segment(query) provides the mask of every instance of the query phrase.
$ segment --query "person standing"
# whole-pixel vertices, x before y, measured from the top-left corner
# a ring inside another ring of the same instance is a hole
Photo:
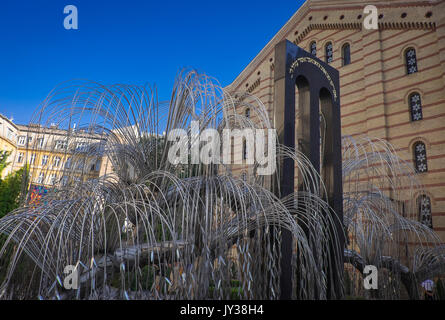
[[[433,289],[434,291],[434,281],[428,279],[421,283],[421,285],[424,291],[424,300],[434,300]]]

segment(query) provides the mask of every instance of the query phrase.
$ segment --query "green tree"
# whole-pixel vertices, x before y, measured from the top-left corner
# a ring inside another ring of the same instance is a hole
[[[20,197],[23,184],[27,176],[27,168],[26,166],[15,172],[12,172],[5,177],[5,179],[0,179],[0,218],[17,208],[19,206],[21,198]],[[7,159],[11,152],[5,151],[0,151],[0,176],[8,164]]]
[[[10,152],[8,151],[0,151],[0,178],[3,171],[9,164],[9,162],[7,162],[8,156],[9,158]]]

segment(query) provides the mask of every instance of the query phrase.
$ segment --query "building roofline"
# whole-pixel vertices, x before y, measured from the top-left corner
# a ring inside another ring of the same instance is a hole
[[[1,118],[5,121],[6,121],[11,125],[17,130],[20,130],[18,126],[18,125],[15,124],[12,120],[8,118],[4,115],[0,113],[0,118]]]
[[[295,26],[302,23],[302,33],[297,37],[298,41],[302,41],[309,30],[324,28],[329,30],[329,26],[334,27],[338,27],[339,23],[325,22],[320,22],[314,23],[302,20],[311,12],[327,11],[340,9],[347,10],[355,10],[363,8],[367,5],[374,5],[379,8],[407,7],[416,6],[434,6],[444,2],[445,0],[393,0],[389,1],[377,0],[354,0],[350,1],[342,0],[307,0],[292,16],[267,44],[263,48],[238,75],[229,85],[225,87],[227,90],[236,91],[239,87],[244,79],[250,76],[267,57],[272,53],[276,44],[285,39],[286,39]],[[411,27],[412,24],[420,23],[420,27],[434,27],[433,22],[427,25],[423,22],[417,22],[409,21],[401,24],[402,27]],[[382,24],[380,22],[378,26],[393,27],[391,23]],[[360,22],[358,27],[355,22],[353,28],[361,28]],[[344,26],[350,26],[352,23],[345,23]],[[399,25],[396,22],[395,26]]]

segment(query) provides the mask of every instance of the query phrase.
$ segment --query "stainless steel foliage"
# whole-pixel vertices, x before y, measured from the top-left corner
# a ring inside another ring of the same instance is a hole
[[[228,95],[213,78],[192,71],[184,71],[177,77],[170,102],[158,102],[155,88],[127,85],[106,86],[87,81],[64,83],[51,92],[33,118],[37,136],[44,137],[50,127],[68,128],[60,132],[61,142],[48,142],[43,147],[59,154],[65,161],[63,173],[54,180],[54,188],[37,206],[29,202],[0,220],[0,233],[3,237],[0,253],[0,297],[8,299],[278,299],[280,294],[281,230],[286,229],[292,232],[294,247],[291,264],[294,275],[292,282],[294,299],[324,299],[329,295],[328,283],[332,277],[342,277],[342,274],[331,274],[329,267],[341,261],[332,261],[330,250],[344,250],[335,246],[338,235],[331,231],[335,215],[324,200],[327,196],[320,178],[303,154],[278,145],[276,159],[279,170],[271,177],[256,174],[257,165],[251,166],[242,180],[236,166],[192,164],[171,164],[168,160],[169,142],[164,138],[171,130],[181,128],[189,132],[193,144],[196,137],[190,131],[191,120],[198,121],[201,129],[214,128],[221,132],[225,128],[272,128],[267,111],[259,99],[246,94]],[[388,269],[392,288],[379,290],[385,298],[402,282],[405,274],[414,274],[414,282],[441,270],[442,253],[435,233],[401,212],[394,199],[410,200],[414,191],[420,189],[411,170],[385,142],[344,138],[345,228],[351,240],[344,257],[360,271],[361,265],[374,264]],[[298,178],[308,192],[299,192],[281,199],[279,190],[280,162],[283,157],[293,157],[298,168]],[[66,265],[75,265],[79,273],[78,289],[65,289]],[[406,256],[405,268],[402,241],[414,241],[416,250]],[[108,173],[97,178],[92,167],[100,161]],[[53,172],[49,163],[41,169],[48,178]],[[250,108],[252,116],[245,118],[244,108]]]
[[[352,274],[350,295],[385,299],[420,298],[419,284],[423,281],[441,275],[445,272],[445,247],[438,236],[433,230],[419,222],[419,206],[418,199],[424,192],[412,165],[403,160],[389,143],[380,139],[343,137],[344,224],[350,237],[350,243],[345,252],[345,261],[351,263],[356,270],[348,269]],[[362,276],[355,271],[362,273],[365,265],[375,265],[379,270],[379,289],[375,292],[363,290]]]

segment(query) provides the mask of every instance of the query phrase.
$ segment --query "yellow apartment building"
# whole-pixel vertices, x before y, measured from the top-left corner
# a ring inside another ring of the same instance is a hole
[[[1,114],[0,115],[0,151],[8,151],[11,153],[6,161],[10,164],[3,170],[1,178],[3,178],[13,171],[13,161],[15,157],[16,149],[16,144],[17,136],[19,131],[18,127],[14,124],[12,120],[8,118]]]
[[[84,180],[98,179],[101,168],[105,139],[99,135],[86,132],[82,130],[65,130],[52,126],[47,128],[40,125],[17,125],[2,115],[0,115],[0,150],[6,150],[11,151],[8,161],[10,163],[4,171],[3,176],[22,167],[26,164],[30,166],[30,186],[40,186],[49,188],[58,184],[67,184],[71,178]]]

